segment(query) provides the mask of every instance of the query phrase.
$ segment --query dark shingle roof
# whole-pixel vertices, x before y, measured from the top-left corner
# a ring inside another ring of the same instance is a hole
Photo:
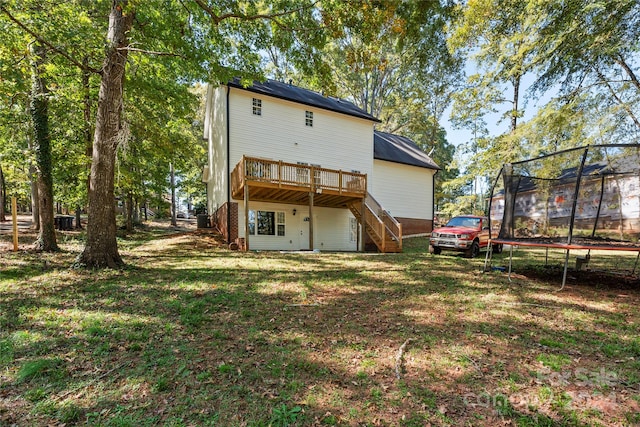
[[[257,94],[261,94],[310,106],[377,122],[381,121],[347,100],[326,96],[316,92],[298,87],[294,85],[274,80],[268,80],[262,83],[255,81],[251,86],[245,87],[241,84],[240,80],[236,78],[228,84],[232,87],[240,88]]]
[[[374,158],[376,159],[431,169],[440,170],[440,167],[410,139],[402,136],[378,131],[374,131]]]

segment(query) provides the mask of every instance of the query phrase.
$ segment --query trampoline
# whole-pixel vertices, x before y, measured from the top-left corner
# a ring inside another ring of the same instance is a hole
[[[522,161],[503,165],[492,187],[489,207],[490,247],[497,244],[510,245],[509,270],[509,281],[511,278],[513,247],[551,248],[565,250],[562,290],[566,283],[570,250],[588,250],[583,262],[588,263],[592,250],[619,251],[633,251],[637,254],[631,275],[635,274],[640,256],[640,144],[611,144],[607,145],[591,145],[564,150]],[[492,251],[488,249],[485,261],[485,271],[491,261]]]

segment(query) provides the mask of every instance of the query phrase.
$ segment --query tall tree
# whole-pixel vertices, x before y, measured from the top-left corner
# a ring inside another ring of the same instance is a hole
[[[40,222],[40,231],[35,245],[36,249],[49,252],[58,250],[54,224],[53,191],[51,140],[49,125],[49,95],[44,73],[46,62],[46,48],[38,42],[34,42],[31,49],[32,59],[32,86],[30,106],[30,112],[33,123],[34,135],[34,147],[36,156],[38,199],[38,206]]]
[[[2,163],[0,158],[0,221],[6,221],[5,212],[6,204],[5,200],[6,196],[5,184],[4,175],[2,169]]]
[[[424,150],[430,153],[444,170],[437,175],[436,190],[439,198],[445,198],[442,183],[458,174],[457,168],[447,168],[452,160],[454,148],[447,140],[440,121],[451,100],[459,79],[461,60],[447,50],[445,28],[452,11],[445,2],[411,2],[391,1],[382,3],[373,1],[364,1],[355,3],[336,2],[331,5],[333,14],[332,29],[335,40],[328,45],[326,59],[332,70],[334,80],[329,88],[335,87],[333,94],[350,99],[360,107],[381,120],[380,129],[410,137]],[[325,84],[321,90],[328,90]]]
[[[534,19],[539,29],[539,41],[527,47],[533,53],[538,69],[539,76],[533,88],[540,93],[558,88],[564,103],[573,102],[575,96],[579,103],[588,98],[590,107],[597,108],[600,115],[610,117],[615,124],[617,141],[637,141],[640,130],[640,112],[638,105],[640,98],[639,63],[637,53],[640,46],[640,5],[637,1],[623,0],[610,0],[606,2],[594,2],[582,0],[557,4],[549,1],[539,2],[539,10]]]
[[[118,250],[116,238],[116,222],[114,192],[114,186],[116,151],[119,143],[127,138],[128,129],[122,123],[123,96],[128,48],[128,35],[135,17],[135,9],[131,8],[126,0],[113,0],[111,6],[105,58],[102,69],[92,156],[88,211],[89,220],[87,228],[87,238],[85,247],[78,259],[79,264],[94,267],[118,267],[124,264]]]
[[[527,11],[526,2],[514,2],[507,0],[478,0],[459,7],[458,17],[450,31],[449,46],[454,51],[474,52],[472,56],[480,71],[470,77],[474,83],[464,90],[476,92],[484,92],[484,97],[490,100],[489,108],[495,108],[496,104],[506,103],[510,104],[507,115],[510,122],[510,132],[516,132],[518,119],[523,114],[520,109],[521,85],[523,76],[532,69],[533,65],[527,50],[523,48],[535,36],[531,32],[531,24],[526,18]],[[467,104],[459,102],[453,112],[464,116]],[[511,97],[503,95],[507,86],[511,86]]]
[[[126,127],[122,126],[121,113],[122,109],[125,71],[127,52],[138,49],[130,45],[127,37],[132,27],[133,19],[141,5],[124,0],[113,0],[111,6],[107,54],[102,69],[102,82],[100,92],[93,149],[93,155],[89,201],[89,224],[87,230],[87,242],[84,250],[77,260],[80,264],[95,267],[114,267],[122,264],[122,260],[118,254],[115,229],[115,216],[113,204],[114,190],[113,184],[115,156],[118,143],[126,137]],[[221,27],[230,20],[248,23],[244,29],[258,29],[258,35],[265,36],[264,32],[251,23],[269,21],[279,25],[281,21],[295,15],[296,20],[312,19],[310,3],[302,2],[302,6],[286,3],[283,10],[278,10],[279,4],[274,3],[268,12],[264,14],[262,5],[227,3],[223,5],[230,9],[226,12],[218,7],[212,7],[207,2],[196,0],[201,12],[205,13],[211,21],[214,37],[222,35]],[[233,50],[259,47],[266,41],[258,39],[248,33],[241,34],[250,38],[248,44],[234,43],[232,53],[239,54],[240,62],[249,64],[260,59],[247,50],[233,52]],[[223,69],[218,68],[219,77],[229,78],[229,70],[225,76]],[[199,15],[198,11],[193,11],[185,24]],[[172,40],[166,40],[159,45],[171,45]],[[229,45],[221,43],[221,47],[227,50]],[[196,29],[195,33],[196,39],[201,38]],[[207,44],[210,40],[200,40],[201,43]],[[197,57],[187,59],[198,60],[201,58]],[[154,33],[154,37],[163,37]],[[233,24],[227,30],[234,28]],[[199,26],[200,31],[205,27]]]

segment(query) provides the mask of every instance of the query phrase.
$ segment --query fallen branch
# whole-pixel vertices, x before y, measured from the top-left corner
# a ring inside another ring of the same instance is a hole
[[[60,401],[64,400],[65,398],[81,389],[83,389],[81,393],[75,397],[78,398],[83,394],[87,392],[88,386],[106,377],[114,372],[123,368],[131,365],[132,361],[127,361],[105,372],[97,377],[93,378],[86,383],[80,383],[80,385],[71,389],[60,395],[52,398],[53,400]]]
[[[396,377],[399,381],[401,378],[401,374],[403,358],[404,353],[407,346],[412,340],[411,339],[407,339],[400,347],[397,354],[396,359],[395,367]]]
[[[505,302],[501,304],[503,305],[510,306],[528,306],[532,307],[549,308],[555,308],[552,306],[532,303],[518,302]]]

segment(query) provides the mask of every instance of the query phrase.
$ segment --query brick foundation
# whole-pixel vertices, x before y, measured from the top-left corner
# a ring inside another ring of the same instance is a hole
[[[234,242],[238,237],[238,224],[239,220],[238,215],[238,204],[233,202],[230,205],[230,227],[227,223],[228,216],[227,211],[229,205],[226,203],[219,208],[212,216],[211,220],[213,225],[219,230],[227,242],[227,243]]]
[[[422,219],[408,218],[396,217],[396,220],[401,223],[402,227],[402,232],[403,236],[409,236],[419,234],[423,234],[430,233],[433,229],[433,221],[429,219]]]

